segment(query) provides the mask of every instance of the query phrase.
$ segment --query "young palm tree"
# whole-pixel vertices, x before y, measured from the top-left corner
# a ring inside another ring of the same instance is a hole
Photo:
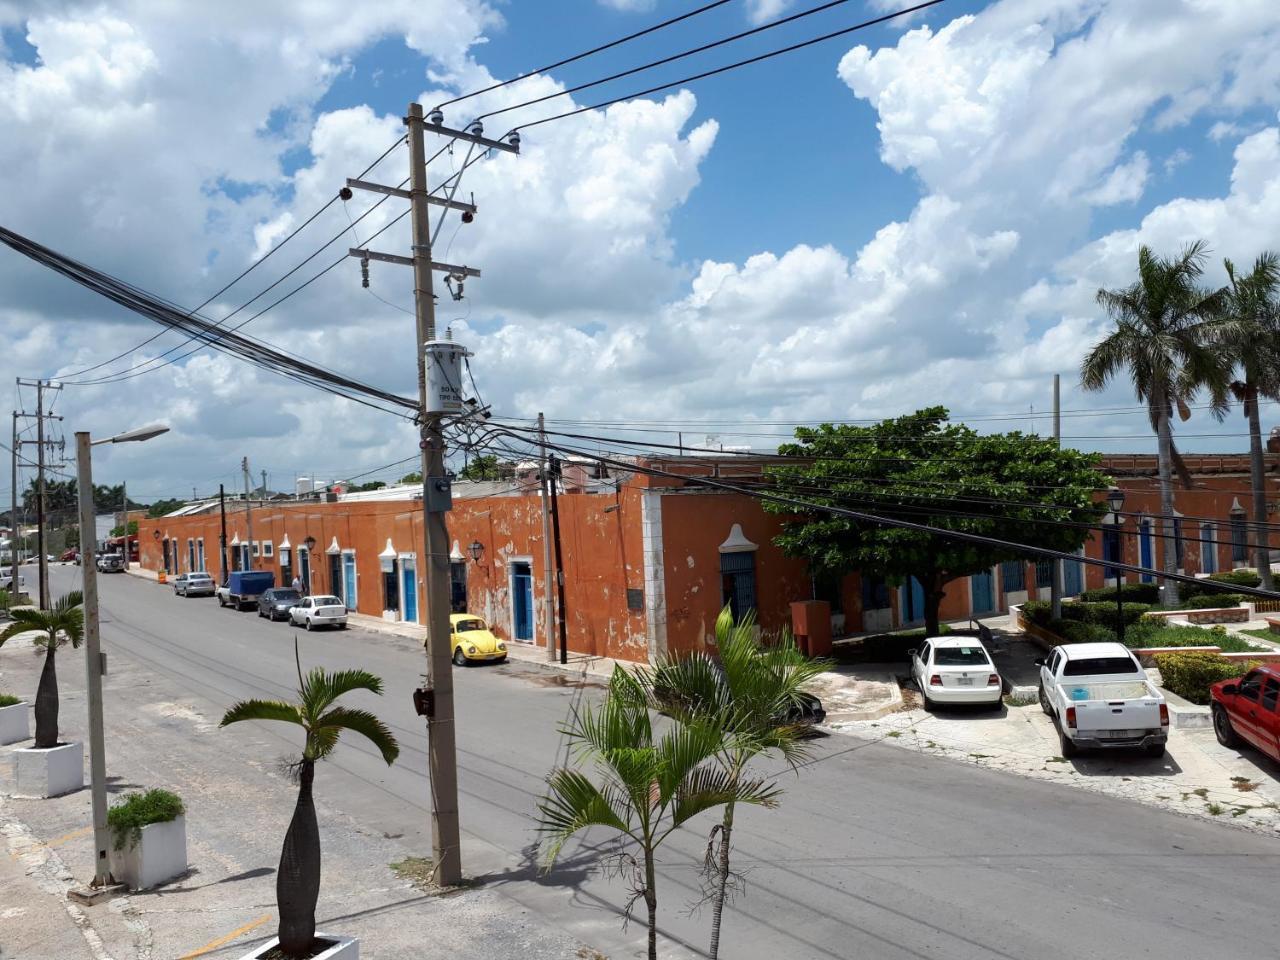
[[[623,851],[620,862],[633,866],[633,899],[643,898],[647,909],[649,959],[657,960],[657,911],[656,852],[673,831],[703,811],[731,802],[774,806],[777,790],[760,779],[739,778],[736,782],[712,761],[722,747],[720,732],[699,723],[673,723],[656,736],[648,708],[647,690],[619,666],[612,675],[608,694],[599,709],[583,708],[564,730],[576,747],[579,758],[592,761],[600,776],[599,786],[581,771],[564,766],[551,772],[548,795],[539,804],[541,831],[548,839],[543,861],[549,870],[569,838],[592,826],[602,826],[618,832],[637,846],[639,857]]]
[[[787,632],[771,645],[762,644],[751,614],[735,623],[730,607],[724,608],[715,623],[717,658],[701,653],[661,661],[652,672],[642,672],[637,676],[653,701],[681,723],[703,724],[719,731],[723,742],[715,760],[733,785],[742,782],[748,762],[762,754],[776,751],[795,768],[810,754],[805,739],[808,728],[793,719],[805,698],[804,687],[830,666],[827,662],[807,659]],[[713,960],[718,956],[722,917],[731,879],[730,859],[735,803],[732,799],[724,804],[722,822],[712,829],[708,847],[707,867],[712,876],[712,924],[709,954]]]
[[[381,695],[383,682],[376,676],[359,669],[328,673],[317,667],[304,676],[298,663],[299,703],[253,699],[234,704],[221,719],[221,726],[248,720],[277,720],[296,724],[304,730],[304,749],[296,767],[299,780],[298,801],[284,841],[277,877],[280,949],[289,956],[308,956],[315,934],[315,910],[319,892],[321,859],[318,828],[312,794],[315,764],[333,752],[344,729],[366,736],[378,749],[389,766],[395,761],[400,747],[389,729],[369,711],[333,705],[343,694],[362,689]]]
[[[1252,272],[1239,277],[1231,260],[1223,261],[1230,281],[1225,328],[1226,345],[1242,377],[1230,384],[1232,392],[1241,403],[1249,425],[1252,507],[1256,528],[1256,564],[1263,589],[1274,589],[1268,545],[1263,445],[1261,435],[1259,404],[1262,399],[1280,400],[1280,254],[1265,252],[1256,259]]]
[[[1199,284],[1207,251],[1202,241],[1186,246],[1176,259],[1159,258],[1145,244],[1138,249],[1138,279],[1127,288],[1097,291],[1097,300],[1116,322],[1115,330],[1093,347],[1082,362],[1081,379],[1084,389],[1098,391],[1127,368],[1138,398],[1147,405],[1150,421],[1158,437],[1158,457],[1163,535],[1162,570],[1170,575],[1177,572],[1172,473],[1178,457],[1172,438],[1172,417],[1175,406],[1184,419],[1189,415],[1188,404],[1200,387],[1208,389],[1212,413],[1220,418],[1226,413],[1232,362],[1226,352],[1215,348],[1215,324],[1226,304],[1226,289],[1210,290]],[[1167,606],[1178,602],[1177,581],[1165,580],[1162,588]]]
[[[69,641],[75,649],[79,647],[83,639],[84,617],[81,592],[72,591],[59,599],[49,611],[21,607],[10,611],[12,622],[0,635],[0,645],[20,634],[36,631],[40,634],[35,641],[36,647],[45,650],[44,660],[34,705],[36,729],[34,749],[47,749],[57,746],[59,741],[58,721],[59,705],[55,658],[57,648]]]

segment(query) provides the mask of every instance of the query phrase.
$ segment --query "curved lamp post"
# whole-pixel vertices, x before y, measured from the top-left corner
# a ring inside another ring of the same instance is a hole
[[[1124,491],[1117,487],[1111,487],[1107,496],[1107,501],[1112,513],[1116,555],[1112,558],[1117,564],[1123,561],[1123,552],[1120,525],[1121,520],[1120,515],[1125,499]],[[1116,581],[1117,615],[1117,638],[1123,644],[1124,638],[1124,629],[1122,597],[1121,569],[1118,565],[1114,567]]]
[[[83,583],[84,631],[86,662],[92,804],[95,858],[94,888],[100,888],[113,882],[109,871],[106,784],[102,693],[103,657],[100,650],[100,629],[96,569],[96,538],[91,461],[91,448],[98,445],[145,441],[167,432],[170,428],[161,424],[153,424],[99,440],[92,440],[88,431],[76,433],[77,472],[80,545]],[[126,557],[128,549],[128,537],[126,524]]]

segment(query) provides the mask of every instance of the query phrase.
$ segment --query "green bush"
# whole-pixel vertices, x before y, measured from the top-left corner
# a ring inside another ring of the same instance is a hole
[[[1028,620],[1040,626],[1048,626],[1051,616],[1051,605],[1049,601],[1031,600],[1022,604],[1022,610]]]
[[[1260,586],[1261,578],[1254,570],[1242,569],[1213,574],[1206,578],[1201,578],[1196,584],[1180,583],[1179,588],[1180,597],[1187,598],[1220,591],[1221,585],[1255,587]]]
[[[1204,705],[1210,702],[1209,688],[1213,683],[1239,677],[1255,666],[1255,662],[1243,664],[1225,660],[1212,653],[1158,654],[1155,659],[1161,674],[1164,687],[1193,703]]]
[[[1137,623],[1151,608],[1151,604],[1141,603],[1123,603],[1122,608],[1118,611],[1115,603],[1087,602],[1077,602],[1062,605],[1063,619],[1077,620],[1107,627],[1113,630],[1117,628],[1121,615],[1126,626]]]
[[[1121,588],[1121,598],[1126,604],[1130,602],[1139,603],[1156,604],[1159,600],[1159,589],[1157,584],[1151,583],[1124,583]],[[1079,595],[1079,599],[1084,601],[1101,602],[1108,601],[1114,605],[1116,597],[1115,586],[1086,590]]]
[[[0,694],[0,707],[6,707],[15,705],[22,702],[21,698],[8,694]]]
[[[1108,627],[1098,624],[1069,620],[1056,620],[1050,622],[1046,628],[1059,635],[1065,643],[1115,642],[1117,638],[1117,633]]]
[[[1168,625],[1153,621],[1146,621],[1126,630],[1124,641],[1126,645],[1133,649],[1161,647],[1217,646],[1224,652],[1248,652],[1258,648],[1246,640],[1221,628],[1205,629],[1199,627]]]
[[[1244,597],[1239,594],[1217,593],[1195,594],[1179,603],[1179,609],[1187,610],[1202,609],[1209,609],[1239,606]]]
[[[120,850],[127,844],[132,847],[140,839],[141,828],[147,825],[172,821],[186,811],[181,799],[174,793],[161,789],[154,789],[144,793],[133,793],[125,797],[124,801],[108,810],[108,824],[113,831],[115,849]]]

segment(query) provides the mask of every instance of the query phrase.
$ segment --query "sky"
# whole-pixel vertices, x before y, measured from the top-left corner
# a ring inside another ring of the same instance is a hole
[[[439,322],[471,350],[474,390],[499,418],[546,416],[563,429],[656,442],[772,448],[799,422],[885,418],[937,403],[982,429],[1049,431],[1052,375],[1062,375],[1065,443],[1106,452],[1151,451],[1155,442],[1127,381],[1092,395],[1078,389],[1080,358],[1109,328],[1094,294],[1132,280],[1139,243],[1168,256],[1198,238],[1211,247],[1205,282],[1222,283],[1224,256],[1245,264],[1280,240],[1280,6],[1269,0],[948,0],[927,10],[735,71],[523,130],[521,156],[495,154],[468,167],[458,194],[480,208],[471,225],[446,216],[436,240],[436,258],[481,268],[458,303],[440,291]],[[391,200],[352,227],[376,199],[365,192],[333,205],[285,245],[279,243],[399,137],[409,101],[435,106],[695,8],[688,0],[413,0],[176,4],[155,0],[0,2],[0,165],[7,173],[0,224],[190,309],[269,253],[269,257],[202,310],[220,319],[281,280],[230,322],[239,323],[365,240],[404,208]],[[61,431],[105,435],[160,419],[172,432],[147,443],[97,448],[95,480],[127,483],[136,500],[240,488],[242,457],[276,489],[291,489],[295,477],[396,479],[418,447],[413,425],[205,350],[195,352],[155,325],[0,246],[0,385],[36,376],[67,382],[54,403]],[[411,272],[374,262],[367,290],[351,258],[242,330],[361,381],[411,397],[415,392]],[[453,126],[818,6],[817,0],[731,0],[663,31],[444,108]],[[897,8],[890,0],[849,0],[831,9],[676,63],[484,119],[489,136],[849,26]],[[1218,424],[1201,409],[1176,428],[1184,451],[1246,448],[1241,411]],[[408,174],[402,146],[366,176],[396,184]],[[376,249],[408,254],[407,219],[374,240]],[[465,162],[462,144],[429,166],[433,187]],[[34,392],[8,387],[22,408],[34,410]],[[1280,422],[1277,404],[1266,405],[1263,428]]]

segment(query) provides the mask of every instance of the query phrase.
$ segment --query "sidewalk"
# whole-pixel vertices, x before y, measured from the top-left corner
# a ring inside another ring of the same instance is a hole
[[[188,874],[162,887],[83,907],[67,900],[67,891],[91,879],[93,860],[90,796],[87,789],[53,799],[27,800],[0,794],[0,956],[68,960],[166,960],[205,957],[233,960],[274,934],[276,925],[275,874],[284,834],[296,800],[296,789],[281,768],[294,745],[286,732],[260,728],[219,731],[217,721],[162,671],[151,670],[124,656],[113,659],[106,695],[110,801],[130,791],[162,786],[177,792],[187,807]],[[503,893],[497,885],[446,895],[424,892],[391,866],[423,854],[411,839],[372,831],[337,808],[342,771],[327,767],[317,774],[316,806],[322,839],[323,867],[318,928],[361,937],[361,956],[371,960],[425,955],[474,960],[513,956],[544,960],[590,956],[581,943]],[[68,739],[84,739],[83,673],[69,648],[60,671],[62,733]],[[24,637],[6,644],[2,663],[5,690],[34,691],[41,663]],[[0,747],[0,785],[11,790],[16,745]]]

